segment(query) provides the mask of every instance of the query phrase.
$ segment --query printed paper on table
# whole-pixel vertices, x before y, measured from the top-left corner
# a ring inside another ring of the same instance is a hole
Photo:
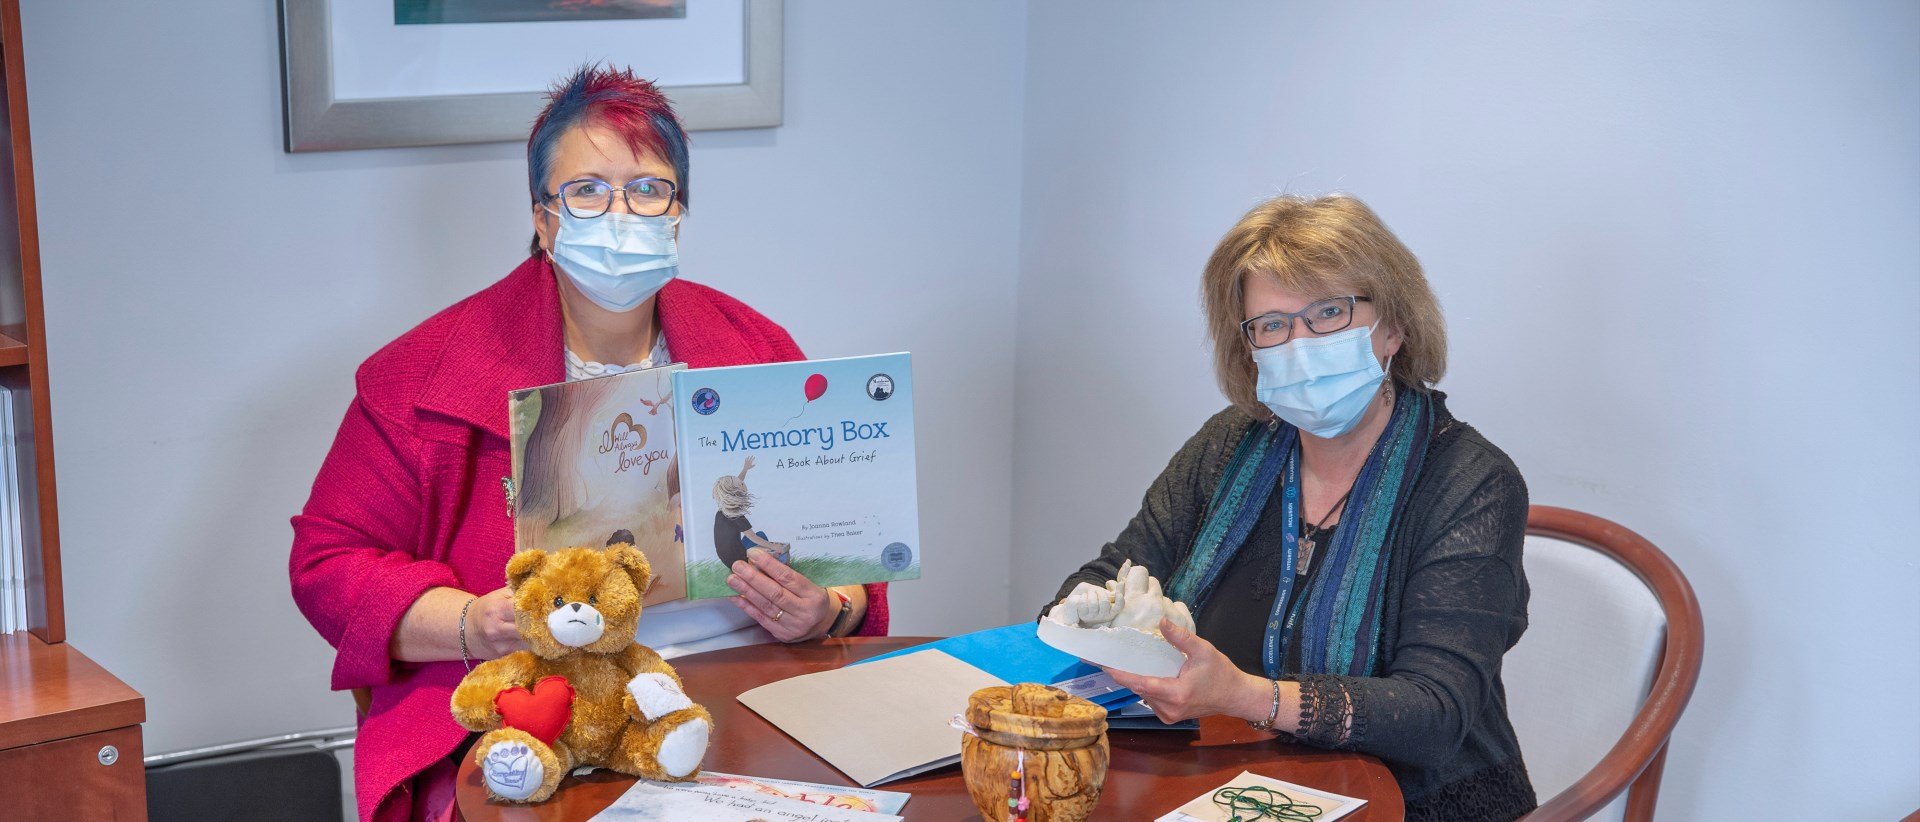
[[[1317,790],[1304,786],[1244,771],[1227,784],[1205,794],[1158,818],[1155,822],[1226,822],[1233,817],[1227,809],[1216,803],[1214,798],[1222,788],[1265,788],[1283,795],[1285,800],[1294,803],[1316,822],[1332,822],[1356,810],[1365,804],[1366,800]],[[1241,813],[1242,818],[1249,818],[1251,814]],[[1264,798],[1272,795],[1255,794]]]

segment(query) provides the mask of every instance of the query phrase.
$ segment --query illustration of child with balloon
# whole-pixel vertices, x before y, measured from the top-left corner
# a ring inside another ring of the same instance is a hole
[[[712,493],[719,508],[715,516],[715,549],[722,563],[728,566],[748,560],[747,550],[756,547],[766,550],[783,563],[788,562],[790,555],[790,544],[770,542],[765,531],[757,531],[747,517],[754,500],[745,483],[746,475],[754,465],[754,458],[750,455],[744,458],[742,467],[737,475],[725,475],[716,480]]]
[[[689,598],[732,596],[724,581],[732,562],[745,560],[751,547],[766,550],[816,583],[825,586],[919,578],[919,538],[909,355],[890,355],[690,370],[675,378],[675,396],[688,398],[676,418],[679,472],[687,492],[681,495]]]

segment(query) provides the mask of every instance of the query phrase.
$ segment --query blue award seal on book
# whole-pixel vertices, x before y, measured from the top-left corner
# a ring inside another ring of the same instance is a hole
[[[912,551],[906,544],[898,542],[892,542],[882,550],[880,558],[883,568],[890,572],[899,572],[908,568],[912,563]]]

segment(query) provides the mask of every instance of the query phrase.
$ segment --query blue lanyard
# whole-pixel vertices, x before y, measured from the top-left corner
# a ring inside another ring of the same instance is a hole
[[[1265,630],[1263,641],[1263,668],[1269,678],[1277,677],[1283,660],[1281,645],[1286,634],[1291,632],[1292,620],[1286,616],[1290,602],[1298,553],[1300,497],[1301,493],[1299,452],[1297,448],[1286,457],[1283,490],[1283,522],[1280,583]]]

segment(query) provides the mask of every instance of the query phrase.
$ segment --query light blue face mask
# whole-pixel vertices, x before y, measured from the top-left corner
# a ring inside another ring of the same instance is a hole
[[[1318,438],[1333,438],[1349,432],[1358,424],[1386,374],[1372,347],[1372,327],[1354,328],[1323,337],[1297,338],[1277,346],[1252,351],[1257,367],[1256,397],[1281,419]]]
[[[677,275],[677,216],[646,217],[611,211],[595,218],[579,219],[563,208],[556,210],[560,225],[550,254],[577,288],[598,306],[612,312],[627,312],[639,306]]]

